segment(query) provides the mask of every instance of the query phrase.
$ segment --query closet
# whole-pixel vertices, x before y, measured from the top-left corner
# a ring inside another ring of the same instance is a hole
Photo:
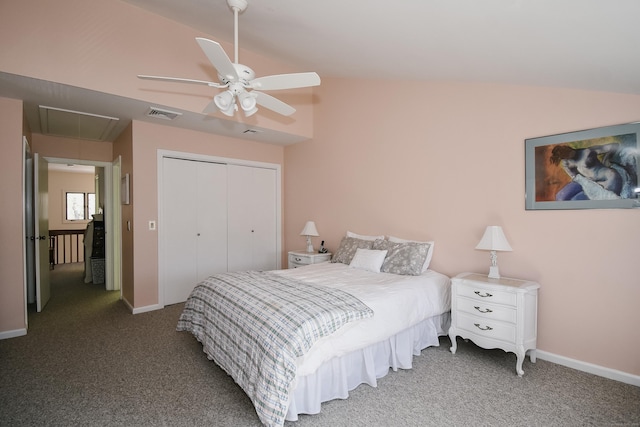
[[[160,201],[161,215],[158,227],[161,232],[160,275],[164,304],[167,305],[185,301],[196,284],[215,273],[248,270],[272,270],[278,268],[278,254],[277,171],[273,168],[169,157],[163,157],[161,161],[161,184]]]

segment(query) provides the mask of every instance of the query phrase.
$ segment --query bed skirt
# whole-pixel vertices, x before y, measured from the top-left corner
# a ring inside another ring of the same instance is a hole
[[[322,364],[314,373],[298,378],[296,386],[291,395],[289,408],[286,417],[286,421],[296,421],[299,414],[316,414],[320,412],[321,403],[335,399],[346,399],[351,391],[364,382],[373,387],[377,387],[377,379],[384,377],[390,369],[411,369],[413,356],[418,356],[424,348],[432,346],[439,346],[439,336],[447,335],[450,323],[450,312],[429,318],[414,326],[404,330],[386,340],[352,352],[340,357],[336,357]]]

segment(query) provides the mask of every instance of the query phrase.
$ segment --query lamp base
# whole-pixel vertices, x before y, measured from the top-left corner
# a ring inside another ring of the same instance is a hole
[[[311,237],[309,236],[307,236],[307,252],[311,253],[314,252],[313,243],[312,245]]]
[[[495,266],[490,266],[490,268],[488,276],[489,278],[500,279],[500,276],[498,267],[497,265]]]

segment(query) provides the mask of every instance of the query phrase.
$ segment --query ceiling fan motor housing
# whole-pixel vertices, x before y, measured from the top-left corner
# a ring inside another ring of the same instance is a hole
[[[234,67],[238,76],[238,80],[245,86],[249,86],[249,82],[255,78],[255,72],[249,67],[242,64],[233,64]],[[223,84],[231,83],[234,79],[229,79],[229,77],[221,74],[217,74],[219,79]]]
[[[233,10],[237,9],[239,13],[243,12],[247,7],[248,3],[247,4],[247,0],[227,0],[227,3],[229,7]]]

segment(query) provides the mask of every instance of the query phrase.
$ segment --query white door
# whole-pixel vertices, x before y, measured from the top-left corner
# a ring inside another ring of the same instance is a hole
[[[277,198],[276,171],[272,169],[235,165],[229,165],[229,190],[228,198],[229,224],[228,265],[229,271],[264,270],[272,270],[277,268],[277,217],[276,202]]]
[[[254,218],[255,231],[253,234],[253,261],[255,270],[273,270],[277,268],[277,211],[276,202],[277,198],[276,189],[276,171],[272,169],[254,168],[254,201],[256,208]]]
[[[196,179],[197,187],[196,206],[197,240],[197,276],[196,281],[200,282],[213,274],[227,271],[227,176],[226,165],[214,163],[197,162],[197,175]]]
[[[36,295],[37,311],[40,312],[45,306],[50,298],[49,265],[49,240],[48,217],[48,162],[36,153],[34,153],[34,215],[35,221],[34,228],[34,232],[36,244],[35,257],[35,267]]]
[[[25,255],[24,253],[25,267],[24,271],[27,300],[27,304],[32,304],[36,302],[35,261],[35,234],[34,227],[35,223],[34,212],[34,198],[33,194],[34,188],[34,180],[33,159],[27,139],[23,136],[23,154],[24,152],[23,167],[24,174],[23,178],[24,216],[23,222],[25,239]],[[27,311],[25,306],[25,313]]]
[[[161,228],[163,250],[162,269],[164,304],[168,305],[185,301],[197,283],[214,273],[227,271],[226,165],[196,161],[170,158],[164,158],[162,176],[162,221]]]

